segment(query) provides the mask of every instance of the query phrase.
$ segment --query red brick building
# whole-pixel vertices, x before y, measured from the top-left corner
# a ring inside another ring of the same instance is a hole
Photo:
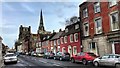
[[[61,52],[68,52],[72,55],[71,56],[76,54],[80,52],[81,52],[81,47],[80,49],[81,45],[80,39],[81,41],[80,36],[80,26],[78,21],[77,23],[76,23],[66,26],[64,33],[61,35],[60,40],[61,40],[60,49]]]
[[[59,51],[60,51],[60,37],[63,32],[60,28],[59,32],[55,32],[56,34],[50,39],[51,45],[51,51],[55,53]]]
[[[119,53],[120,55],[120,50],[118,50],[118,48],[120,49],[120,1],[118,2],[85,2],[80,5],[79,6],[80,11],[79,14],[81,19],[82,25],[81,23],[82,27],[83,33],[82,43],[84,47],[83,51],[88,51],[93,52],[99,55],[102,55],[112,53]]]

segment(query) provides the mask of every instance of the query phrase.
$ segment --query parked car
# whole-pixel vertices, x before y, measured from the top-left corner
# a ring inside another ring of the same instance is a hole
[[[99,57],[95,59],[94,60],[93,62],[94,66],[98,66],[102,65],[107,66],[116,66],[116,67],[120,68],[120,59],[120,55],[116,54],[108,54],[110,55],[105,55],[101,57]],[[119,67],[118,67],[118,66],[119,66]]]
[[[46,52],[43,57],[44,58],[51,59],[49,58],[54,58],[54,56],[55,54],[51,52]]]
[[[36,53],[36,56],[39,57],[43,57],[44,53]]]
[[[37,53],[33,51],[31,52],[31,56],[37,56]]]
[[[18,57],[20,54],[19,52],[15,52],[15,53]]]
[[[85,65],[88,63],[92,62],[96,57],[97,59],[97,55],[93,54],[95,53],[87,52],[81,52],[76,55],[73,55],[71,58],[71,62],[75,63],[76,62],[81,62]]]
[[[70,60],[70,54],[69,53],[65,53],[60,52],[56,53],[56,55],[54,57],[55,61],[57,59],[62,61],[63,60]]]
[[[18,59],[16,54],[12,53],[7,53],[4,57],[4,64],[8,63],[9,62],[13,62],[17,63]]]

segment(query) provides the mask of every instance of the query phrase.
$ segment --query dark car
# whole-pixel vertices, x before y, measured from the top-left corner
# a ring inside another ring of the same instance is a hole
[[[58,60],[62,60],[60,61],[65,60],[70,60],[70,55],[71,54],[67,53],[58,52],[54,57],[55,61],[57,59]]]
[[[89,52],[82,52],[78,53],[78,54],[71,57],[71,61],[74,63],[75,62],[81,62],[85,65],[89,62],[93,62],[94,59],[98,57],[98,56],[93,53]]]
[[[54,56],[55,54],[51,52],[46,52],[43,57],[43,58],[50,59],[54,58]]]

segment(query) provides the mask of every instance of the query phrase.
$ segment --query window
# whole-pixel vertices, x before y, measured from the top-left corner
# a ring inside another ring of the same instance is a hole
[[[73,42],[73,34],[71,34],[70,37],[70,42]]]
[[[94,4],[94,9],[95,13],[101,12],[100,11],[100,2],[98,2]]]
[[[96,20],[95,18],[95,29],[96,27],[95,31],[97,35],[98,34],[102,33],[102,22],[101,18],[97,18]]]
[[[58,51],[60,51],[60,46],[58,46]]]
[[[111,21],[111,25],[112,31],[120,29],[119,28],[119,23],[118,16],[118,12],[117,12],[110,14]]]
[[[75,45],[73,48],[73,54],[76,55],[77,53],[77,47]]]
[[[117,1],[115,0],[110,0],[109,5],[111,7],[117,4]]]
[[[84,32],[84,36],[88,36],[89,34],[89,24],[88,23],[84,23],[83,26]]]
[[[63,37],[61,37],[61,44],[63,44],[63,41],[64,43]]]
[[[54,45],[56,45],[56,40],[54,40]]]
[[[83,8],[83,18],[89,17],[88,16],[88,11],[86,7],[84,10]]]
[[[95,50],[95,42],[92,42],[90,46],[90,50]]]
[[[57,42],[58,45],[60,45],[60,39],[58,39]]]
[[[65,30],[66,34],[68,32],[68,28],[66,28]]]
[[[79,24],[76,24],[75,27],[75,29],[78,29],[79,28]]]
[[[64,43],[67,43],[67,36],[65,36],[64,39]]]
[[[110,56],[103,56],[102,59],[106,59]]]
[[[78,42],[78,33],[75,33],[74,36],[75,42]]]
[[[51,42],[51,46],[53,46],[52,41]]]
[[[63,53],[66,52],[65,47],[63,47],[62,50]]]

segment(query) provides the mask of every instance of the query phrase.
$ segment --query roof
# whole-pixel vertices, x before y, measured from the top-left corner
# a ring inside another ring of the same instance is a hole
[[[59,31],[61,32],[57,32],[50,40],[58,39],[61,35],[63,32],[64,31]]]
[[[0,35],[0,40],[3,40],[1,36]]]
[[[67,25],[65,29],[69,28],[68,29],[68,32],[61,33],[63,34],[60,36],[64,36],[67,35],[65,36],[78,32],[80,32],[80,24],[79,23],[81,22],[77,22],[75,23],[68,26]],[[79,26],[79,28],[77,29],[75,29],[75,25],[78,24]]]
[[[56,33],[55,32],[51,34],[47,34],[43,36],[42,40],[45,41],[51,39]]]

